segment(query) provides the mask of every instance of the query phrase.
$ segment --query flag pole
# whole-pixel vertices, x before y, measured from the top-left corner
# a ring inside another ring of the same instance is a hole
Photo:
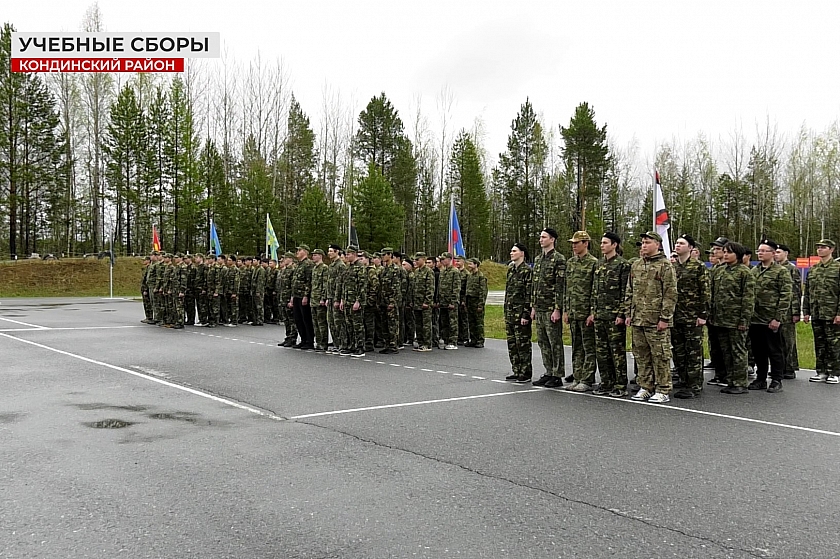
[[[268,238],[267,238],[266,239],[265,254],[265,258],[269,258],[269,247]],[[267,236],[268,230],[269,217],[269,213],[267,213],[266,216],[266,238]]]
[[[448,252],[452,252],[454,248],[452,242],[453,227],[454,203],[454,192],[450,192],[450,209],[449,220],[448,243]]]
[[[348,238],[347,246],[349,247],[351,244],[351,239],[352,217],[352,205],[348,204],[348,228],[347,232]]]

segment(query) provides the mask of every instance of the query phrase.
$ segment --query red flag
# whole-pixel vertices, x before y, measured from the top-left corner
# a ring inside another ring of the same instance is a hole
[[[157,230],[155,225],[153,225],[153,232],[152,247],[153,251],[161,251],[161,247],[159,238]]]

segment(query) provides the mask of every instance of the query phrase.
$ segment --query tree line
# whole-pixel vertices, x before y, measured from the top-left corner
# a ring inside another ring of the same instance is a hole
[[[477,121],[471,129],[451,130],[453,97],[445,88],[437,100],[439,121],[436,131],[418,106],[406,121],[384,92],[373,95],[359,114],[334,90],[325,87],[315,125],[289,86],[289,75],[281,63],[189,60],[185,73],[173,76],[148,74],[11,74],[11,24],[0,31],[0,255],[25,256],[33,252],[75,255],[107,249],[112,236],[117,254],[140,254],[150,250],[153,224],[158,228],[165,251],[207,251],[209,221],[214,220],[225,251],[254,254],[264,251],[266,214],[270,215],[283,250],[304,242],[311,245],[344,244],[351,215],[363,248],[398,247],[407,252],[446,250],[450,203],[454,199],[468,256],[505,260],[513,242],[524,242],[535,253],[538,230],[552,225],[564,239],[583,228],[595,235],[610,230],[629,237],[650,228],[652,171],[658,168],[673,230],[706,241],[723,234],[751,246],[766,235],[806,253],[817,239],[840,234],[840,126],[836,122],[819,134],[805,127],[787,139],[769,123],[750,140],[738,130],[716,147],[703,133],[688,141],[671,140],[658,146],[653,162],[642,162],[634,143],[621,148],[596,119],[594,107],[583,101],[576,107],[567,125],[548,126],[527,98],[511,121],[505,151],[491,158],[483,147],[484,123]],[[102,31],[102,17],[96,5],[84,16],[83,31]]]

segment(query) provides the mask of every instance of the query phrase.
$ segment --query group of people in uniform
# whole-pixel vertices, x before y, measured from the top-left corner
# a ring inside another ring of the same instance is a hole
[[[207,327],[248,325],[285,324],[285,338],[278,346],[360,357],[378,348],[382,354],[397,353],[405,346],[424,353],[435,348],[453,350],[459,346],[484,348],[484,307],[488,292],[487,279],[480,269],[480,260],[444,253],[436,258],[419,251],[410,258],[386,246],[380,252],[368,253],[352,245],[344,249],[331,244],[327,251],[302,244],[278,260],[266,258],[154,252],[144,259],[141,285],[145,314],[144,323],[175,329],[193,325]]]
[[[630,384],[639,386],[631,399],[656,403],[668,403],[673,390],[676,398],[689,399],[701,396],[704,385],[703,330],[707,334],[714,377],[705,384],[722,386],[723,394],[743,394],[758,390],[774,393],[782,391],[782,380],[797,378],[796,324],[801,320],[813,326],[817,373],[809,381],[840,385],[840,264],[834,260],[835,243],[828,238],[816,242],[816,250],[821,262],[810,268],[803,289],[799,270],[788,260],[790,249],[767,238],[759,243],[756,253],[759,263],[751,268],[748,248],[721,236],[713,241],[708,251],[710,268],[701,260],[699,246],[689,234],[680,235],[670,258],[662,251],[662,237],[652,230],[641,235],[636,244],[640,254],[628,260],[622,256],[621,237],[609,231],[600,237],[600,259],[589,252],[593,240],[586,231],[577,231],[570,240],[573,255],[568,260],[556,250],[557,232],[548,227],[539,234],[540,253],[530,266],[526,247],[518,243],[511,248],[505,291],[505,323],[512,373],[506,380],[522,383],[532,381],[531,337],[535,329],[546,372],[532,384],[619,398],[627,397]],[[565,376],[565,355],[562,341],[563,323],[569,326],[572,345],[572,374]],[[628,328],[635,362],[636,378],[628,383],[626,351]],[[600,385],[595,385],[596,369],[600,375]]]

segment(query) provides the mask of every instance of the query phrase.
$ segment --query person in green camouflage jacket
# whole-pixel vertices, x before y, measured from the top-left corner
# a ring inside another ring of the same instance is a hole
[[[241,274],[238,265],[238,258],[234,255],[229,255],[226,260],[227,273],[226,278],[226,285],[225,289],[227,302],[228,314],[228,321],[225,326],[236,327],[239,323],[239,312],[240,306],[239,295],[241,288]]]
[[[328,267],[323,261],[325,254],[321,248],[315,248],[312,253],[312,261],[311,284],[309,305],[311,309],[314,335],[315,351],[326,351],[329,339],[329,334],[327,313]]]
[[[530,315],[532,324],[536,326],[538,344],[546,371],[539,379],[533,381],[533,385],[553,388],[562,386],[565,373],[565,351],[563,341],[563,322],[562,318],[564,306],[566,271],[566,258],[555,249],[557,232],[551,227],[541,230],[539,237],[541,252],[535,258],[532,272],[531,311]]]
[[[572,344],[572,374],[564,379],[572,384],[566,386],[567,390],[584,391],[590,390],[595,380],[596,363],[595,348],[595,334],[594,321],[590,319],[592,312],[592,293],[594,282],[594,272],[598,261],[589,251],[591,236],[585,231],[577,231],[570,240],[574,254],[566,263],[566,285],[563,309],[564,322],[569,324]]]
[[[725,378],[715,377],[708,383],[727,384],[720,392],[728,394],[747,394],[747,370],[748,356],[746,344],[747,333],[754,309],[755,293],[755,278],[746,265],[742,264],[743,257],[746,253],[744,247],[738,243],[730,241],[724,245],[722,254],[723,264],[714,270],[711,276],[711,297],[709,321],[714,327],[722,355]]]
[[[840,264],[833,259],[834,241],[827,239],[822,239],[816,243],[816,251],[821,261],[811,267],[806,278],[802,310],[804,322],[812,325],[816,358],[816,374],[808,379],[812,382],[840,384]]]
[[[785,360],[785,367],[782,379],[795,379],[799,365],[796,341],[796,325],[801,319],[802,279],[799,268],[788,260],[790,250],[787,245],[779,244],[776,253],[776,261],[788,270],[791,277],[792,287],[791,304],[783,320],[780,331],[782,340]]]
[[[384,354],[397,354],[401,346],[400,333],[399,308],[402,304],[402,268],[398,265],[393,256],[393,249],[389,247],[384,247],[381,252],[382,269],[380,273],[380,302],[382,306],[381,317],[383,321],[383,334],[385,346],[379,353]]]
[[[342,251],[338,245],[331,245],[328,249],[328,257],[330,261],[327,279],[328,317],[329,328],[332,338],[332,354],[338,355],[341,349],[347,349],[345,329],[344,313],[339,310],[341,294],[341,278],[347,267],[343,259]]]
[[[164,317],[163,326],[169,328],[173,327],[175,322],[175,304],[174,297],[178,294],[173,294],[173,290],[175,282],[175,270],[174,255],[170,254],[166,254],[164,258],[164,268],[161,286],[163,291],[164,305]]]
[[[364,347],[365,341],[364,307],[367,300],[367,291],[368,273],[359,255],[358,249],[354,246],[349,246],[346,250],[348,267],[343,276],[341,295],[340,310],[345,313],[345,321],[347,332],[348,347],[353,350],[342,350],[340,354],[361,357],[365,355]]]
[[[465,347],[483,348],[485,340],[485,306],[488,293],[488,282],[486,277],[480,270],[480,261],[476,258],[470,258],[467,262],[469,274],[466,287],[466,310],[469,322],[468,329],[470,338]]]
[[[749,328],[749,340],[756,365],[756,378],[747,388],[751,390],[766,390],[772,393],[782,391],[782,382],[784,370],[784,349],[780,331],[782,322],[789,310],[792,293],[792,286],[788,270],[775,262],[775,252],[779,245],[771,240],[763,240],[755,251],[760,264],[750,270],[755,279],[755,298],[754,309]],[[766,381],[768,374],[768,360],[770,365],[771,382],[769,388]]]
[[[415,329],[413,304],[412,277],[414,270],[413,261],[406,255],[403,260],[401,265],[403,269],[402,279],[403,297],[402,322],[401,326],[402,328],[401,341],[403,346],[407,345],[412,348],[415,340]]]
[[[252,326],[264,326],[264,305],[267,275],[268,259],[259,259],[255,257],[251,261],[257,263],[253,270],[251,280],[251,291],[253,315]]]
[[[376,338],[376,327],[378,315],[378,311],[380,284],[379,281],[380,277],[378,268],[372,262],[371,254],[360,250],[357,254],[360,265],[364,267],[366,276],[366,295],[363,307],[363,312],[365,335],[364,351],[374,351]]]
[[[468,270],[465,256],[457,255],[454,262],[455,267],[458,269],[461,280],[461,286],[459,300],[458,332],[457,345],[464,346],[470,338],[469,327],[469,322],[466,307],[466,286],[470,273]]]
[[[150,286],[154,294],[153,301],[155,309],[155,321],[159,326],[163,326],[167,320],[166,311],[166,296],[164,292],[164,277],[167,265],[167,257],[166,253],[161,253],[156,264],[152,277]]]
[[[426,352],[431,351],[433,333],[432,322],[435,288],[435,278],[433,270],[426,265],[427,255],[423,252],[416,252],[415,257],[415,269],[411,276],[411,288],[413,309],[415,329],[418,346],[415,351]]]
[[[532,271],[527,262],[527,247],[517,242],[511,249],[510,254],[511,263],[507,267],[504,309],[507,344],[512,370],[512,374],[506,377],[506,380],[523,383],[532,379],[531,308]]]
[[[148,285],[149,274],[152,260],[152,256],[146,256],[143,260],[142,265],[140,287],[144,310],[144,319],[140,322],[149,324],[153,322],[154,313]]]
[[[633,353],[638,366],[637,380],[640,390],[631,398],[638,401],[649,401],[653,403],[668,403],[672,386],[670,367],[671,349],[669,332],[677,300],[676,277],[672,264],[662,252],[662,237],[654,231],[649,231],[641,235],[640,259],[631,266],[625,297],[625,314],[631,328]]]
[[[618,252],[621,240],[617,234],[608,231],[602,236],[600,247],[603,257],[599,262],[594,273],[592,316],[595,325],[596,343],[596,360],[601,379],[599,387],[593,390],[593,394],[620,397],[627,396],[627,386],[626,329],[625,325],[624,302],[630,269],[630,265]]]
[[[692,399],[701,395],[703,387],[703,327],[708,319],[710,296],[709,272],[703,263],[691,257],[692,250],[696,245],[694,238],[684,233],[675,241],[675,251],[678,257],[674,266],[677,279],[677,287],[678,297],[670,333],[673,352],[673,361],[680,381],[674,396],[681,399]]]
[[[297,342],[298,333],[293,314],[292,307],[289,302],[292,297],[292,279],[296,265],[294,252],[286,252],[284,255],[284,267],[278,275],[276,290],[278,293],[281,310],[285,328],[285,339],[280,345],[284,347],[293,347]]]
[[[237,260],[239,275],[239,292],[238,301],[239,319],[238,324],[244,324],[253,321],[253,317],[251,293],[252,270],[250,258],[241,257]]]
[[[312,270],[315,265],[309,256],[311,248],[307,245],[303,244],[297,247],[297,254],[298,264],[292,277],[292,308],[297,329],[301,339],[300,343],[292,347],[305,350],[312,350],[315,346],[315,337],[310,300],[312,281]]]
[[[458,327],[458,314],[460,306],[461,280],[460,272],[453,264],[453,255],[448,252],[441,254],[442,266],[439,278],[438,302],[440,306],[439,321],[440,335],[445,344],[445,349],[450,350],[457,349]]]

